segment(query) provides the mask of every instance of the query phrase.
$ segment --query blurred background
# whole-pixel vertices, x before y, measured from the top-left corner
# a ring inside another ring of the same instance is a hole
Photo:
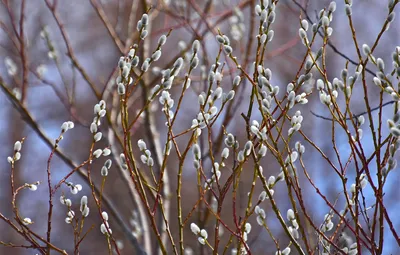
[[[70,161],[79,164],[87,159],[92,138],[88,128],[93,118],[93,107],[99,100],[92,90],[103,94],[114,119],[120,127],[118,119],[118,98],[115,85],[115,72],[120,56],[125,55],[137,37],[136,24],[147,7],[151,6],[149,34],[147,38],[149,53],[155,49],[159,37],[172,29],[171,35],[163,47],[161,60],[153,64],[147,78],[149,88],[160,82],[159,71],[170,66],[177,57],[185,56],[185,50],[192,45],[193,39],[202,39],[200,62],[205,68],[198,68],[192,76],[192,86],[186,93],[174,132],[179,133],[189,128],[198,111],[197,96],[205,87],[201,80],[215,59],[219,46],[215,38],[218,29],[229,37],[239,62],[251,73],[256,51],[255,36],[258,30],[258,21],[251,29],[256,0],[171,0],[165,1],[111,0],[71,0],[67,1],[39,0],[2,0],[0,4],[0,73],[4,84],[26,108],[18,110],[3,89],[0,93],[0,206],[0,212],[7,217],[13,218],[11,203],[10,166],[6,158],[12,154],[14,142],[25,136],[21,160],[16,164],[15,181],[17,186],[38,181],[42,182],[37,191],[22,190],[18,195],[17,202],[21,217],[29,217],[35,222],[30,228],[44,236],[47,228],[48,196],[46,166],[51,149],[39,131],[53,141],[59,136],[62,122],[72,120],[76,128],[66,132],[59,148]],[[299,7],[303,7],[314,22],[319,11],[330,4],[328,0],[280,0],[277,6],[277,17],[272,29],[276,32],[272,43],[268,44],[265,65],[272,70],[272,83],[285,91],[287,84],[293,80],[307,51],[298,36],[299,17],[304,18],[305,14]],[[100,219],[91,200],[90,189],[82,176],[75,174],[68,181],[83,185],[82,191],[73,196],[65,185],[56,193],[52,237],[53,243],[72,254],[73,239],[71,226],[65,223],[66,208],[57,201],[63,192],[71,200],[78,213],[81,195],[88,195],[91,214],[85,222],[85,228],[95,227],[81,245],[81,254],[106,254],[107,243],[100,231]],[[106,181],[105,192],[129,230],[141,241],[144,232],[137,223],[141,216],[115,162]],[[387,16],[387,1],[365,0],[353,3],[353,19],[359,44],[373,44]],[[301,108],[304,120],[302,129],[333,161],[337,162],[331,143],[331,122],[313,116],[309,110],[328,117],[329,111],[319,103],[318,93],[309,97],[309,103]],[[319,153],[303,142],[306,147],[304,158],[308,171],[320,190],[330,201],[334,201],[343,190],[340,180]],[[358,60],[344,8],[344,1],[338,1],[332,22],[333,32],[331,43],[341,52],[351,59]],[[220,132],[223,124],[226,130],[236,135],[243,145],[246,139],[244,121],[239,114],[248,110],[251,83],[243,82],[233,104],[232,118],[229,123],[218,123],[213,131]],[[315,222],[321,223],[329,209],[304,177],[300,177],[302,189],[305,195],[305,202]],[[183,214],[187,215],[197,199],[196,172],[189,159],[183,172]],[[394,170],[385,189],[385,202],[396,229],[400,229],[400,221],[397,216],[400,205],[400,194],[398,190],[399,173]],[[274,254],[276,249],[267,232],[259,227],[254,218],[249,219],[253,226],[248,242],[254,254]],[[396,20],[383,36],[374,54],[391,64],[391,54],[400,41],[400,22]],[[171,201],[171,228],[177,227],[175,195],[177,164],[173,151],[168,164]],[[347,61],[328,47],[327,54],[328,79],[338,78]],[[110,216],[110,224],[123,254],[137,254],[121,227]],[[55,156],[51,162],[54,184],[73,169],[61,156]],[[156,100],[151,108],[154,113],[154,127],[158,132],[161,144],[165,144],[166,134],[165,119]],[[0,221],[0,241],[23,245],[24,240],[4,222]],[[268,202],[264,207],[267,212],[267,223],[283,246],[289,242],[277,221],[269,212]],[[248,175],[244,172],[237,206],[241,213],[246,206],[248,189],[243,188],[252,181],[252,165]],[[210,254],[209,250],[200,249],[196,237],[190,232],[189,223],[185,229],[185,247],[190,247],[194,254]],[[356,85],[351,103],[353,114],[365,111],[361,86]],[[283,213],[290,207],[284,185],[277,185],[274,196]],[[134,128],[132,140],[147,139],[148,122],[143,117]],[[345,133],[338,130],[336,136],[340,155],[346,160],[350,150]],[[266,176],[279,174],[279,166],[273,157],[266,157],[262,162]],[[143,106],[142,88],[137,88],[130,102],[132,115]],[[236,72],[232,62],[228,61],[222,87],[230,89]],[[383,254],[400,254],[400,249],[388,231]],[[35,254],[34,250],[0,247],[0,254]],[[375,107],[379,103],[378,90],[372,83],[372,76],[368,75],[370,86],[370,103]],[[371,134],[366,131],[362,142],[367,154],[373,153]],[[232,206],[227,198],[223,215],[228,224],[232,224]],[[95,183],[101,184],[100,170],[103,163],[95,162],[92,169]],[[171,90],[176,98],[181,89],[180,82]],[[373,202],[371,189],[365,189],[367,202]],[[384,119],[391,117],[392,108],[384,109]],[[221,233],[222,245],[228,241],[229,233]],[[339,198],[336,207],[341,211],[345,201]],[[355,173],[350,166],[348,178],[354,180]],[[214,221],[210,220],[204,227],[211,231]],[[107,139],[103,139],[99,148],[110,145]],[[187,143],[188,137],[183,137],[177,141],[183,145]],[[23,36],[21,37],[21,10],[23,10]],[[251,119],[262,120],[256,110]],[[348,64],[349,73],[354,73],[355,65]],[[210,168],[209,160],[204,162],[204,169]],[[29,111],[31,119],[24,115],[25,110]],[[258,185],[255,195],[262,191]],[[247,50],[250,37],[253,42]],[[116,156],[122,148],[116,148]],[[323,42],[318,38],[319,48]],[[314,78],[320,78],[315,71]],[[113,138],[105,133],[105,138]],[[222,56],[220,62],[227,60]]]

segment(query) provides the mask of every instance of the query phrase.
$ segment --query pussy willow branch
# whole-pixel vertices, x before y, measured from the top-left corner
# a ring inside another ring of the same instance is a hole
[[[124,51],[126,47],[124,47],[120,38],[116,32],[114,28],[110,22],[101,4],[96,0],[90,0],[91,5],[92,5],[100,19],[106,28],[108,32],[112,38],[118,48],[120,52],[123,52]]]
[[[372,112],[376,111],[388,105],[390,105],[396,102],[397,101],[392,100],[382,104],[382,105],[372,108],[371,109]],[[310,111],[311,114],[318,118],[329,121],[335,121],[333,118],[327,117],[316,113],[312,111]],[[365,115],[369,113],[366,111],[356,114],[354,114],[352,118],[349,117],[344,119],[347,120],[347,121],[353,119],[357,120],[357,118],[363,115]]]
[[[140,201],[140,197],[135,188],[132,182],[128,172],[120,169],[119,173],[123,181],[128,188],[130,196],[132,203],[137,209],[143,231],[143,241],[144,249],[148,254],[152,254],[152,247],[150,243],[150,232],[148,223],[144,209],[143,205],[138,201]],[[130,36],[126,40],[124,49],[120,50],[121,55],[126,55],[129,50],[130,46],[134,40],[138,38],[138,33],[132,31],[133,24],[134,22],[133,18],[136,10],[137,4],[133,1],[129,18],[129,22],[128,31],[130,32]],[[119,73],[119,69],[117,65],[114,69],[109,76],[102,92],[102,97],[105,101],[111,95],[113,94],[111,86],[113,85],[114,80],[115,76]],[[123,134],[120,135],[115,131],[119,129],[115,128],[108,130],[108,137],[109,142],[113,149],[112,151],[119,151],[121,143],[121,137],[123,137]],[[110,118],[110,124],[114,125],[113,119],[118,124],[119,117],[113,118],[111,113]],[[117,105],[113,105],[112,113],[115,113],[119,110]],[[116,104],[118,104],[119,98],[115,91],[114,99],[115,97]],[[117,154],[114,154],[115,161],[118,161]],[[119,145],[116,142],[116,138],[118,139]],[[106,23],[107,26],[112,26],[106,22]],[[130,106],[129,101],[127,106]]]
[[[337,54],[347,60],[352,64],[357,67],[360,63],[357,62],[346,55],[339,50],[337,48],[329,39],[326,44]],[[292,0],[295,4],[297,6],[301,9],[306,17],[306,19],[312,23],[314,23],[309,14],[308,13],[307,9],[302,6],[297,0]],[[369,69],[368,68],[364,69],[370,74],[375,76],[375,73]],[[319,30],[318,29],[318,33],[322,39],[324,37],[323,33]]]
[[[224,11],[211,27],[214,28],[224,21],[232,15],[234,11],[231,9]],[[196,38],[194,35],[189,42],[187,47],[183,50],[174,56],[171,60],[166,66],[172,66],[174,62],[177,58],[191,49],[191,46],[193,42]],[[241,9],[246,7],[254,0],[245,0],[247,1],[240,2],[238,6],[237,7]],[[158,75],[154,77],[154,78],[149,84],[151,85],[149,86],[154,86],[157,82],[157,81],[161,79],[161,75]],[[199,40],[203,38],[208,34],[209,30],[204,30],[200,35],[200,36]]]
[[[101,99],[101,95],[97,91],[93,82],[88,75],[85,70],[79,63],[75,55],[67,34],[59,16],[58,12],[56,10],[56,2],[52,5],[49,0],[44,0],[46,4],[46,5],[52,14],[60,30],[65,44],[67,49],[68,55],[76,68],[77,68],[85,80],[89,85],[94,94],[97,98],[99,100]],[[118,136],[115,128],[113,124],[110,122],[109,116],[107,113],[107,120],[111,126],[121,146],[122,146],[122,142],[120,138]],[[136,248],[142,252],[143,252],[141,247],[137,247],[138,242],[134,241],[136,242],[132,242],[132,243]],[[145,233],[145,238],[149,235]],[[134,240],[130,238],[128,238],[132,241]],[[128,234],[131,236],[133,235]]]
[[[379,208],[379,227],[380,225],[379,234],[379,245],[377,249],[378,254],[382,253],[383,246],[384,230],[384,221],[386,209],[383,203],[383,189],[382,172],[378,171],[378,190],[375,189],[368,171],[366,171],[367,176],[370,182],[374,189],[376,200],[377,203],[379,200],[379,206],[376,205],[374,215],[376,216]],[[388,24],[389,26],[389,21],[390,20],[386,19],[371,49],[371,55],[377,47],[382,36],[387,29]],[[367,90],[367,86],[365,78],[365,71],[363,68],[362,75],[363,87],[365,95],[365,99],[367,110],[371,110],[370,109],[368,102]],[[370,127],[374,141],[375,151],[379,145],[376,139],[376,135],[374,131],[374,125],[372,120],[372,115],[370,112],[368,115],[370,122]],[[395,0],[392,5],[388,11],[388,14],[393,13],[394,9],[399,2],[399,0]],[[377,152],[376,162],[378,170],[380,168],[380,151]],[[396,239],[396,240],[400,246],[400,240],[395,231],[392,233]],[[369,56],[364,60],[363,67],[367,67],[366,66],[369,60]],[[376,217],[374,217],[373,222],[373,233],[374,235],[376,221]],[[380,120],[382,112],[380,109]],[[372,235],[373,241],[375,236]],[[351,31],[354,31],[353,27]],[[356,35],[353,33],[353,37]],[[379,126],[382,124],[379,122]]]
[[[304,254],[304,252],[301,247],[300,245],[293,237],[289,232],[289,231],[285,223],[276,204],[275,204],[271,195],[267,184],[260,172],[259,171],[259,175],[263,182],[264,190],[267,192],[268,196],[271,201],[273,208],[275,212],[276,216],[280,222],[282,227],[286,233],[290,238],[292,242],[295,246],[297,250],[300,254]],[[247,79],[252,85],[253,88],[256,88],[257,86],[251,77],[247,74],[245,70],[238,66],[238,69],[240,69]],[[261,107],[261,103],[258,94],[255,98],[258,103],[259,107]],[[234,58],[230,55],[231,60],[233,61],[238,65],[238,64]],[[262,114],[263,119],[264,117],[264,122],[267,123],[267,121],[264,114]],[[285,170],[285,175],[288,176],[287,169],[283,168],[284,172]],[[257,89],[252,91],[254,91],[258,93]],[[260,112],[262,112],[261,108],[259,108]]]
[[[251,81],[250,77],[249,80]]]
[[[27,108],[21,104],[21,103],[13,94],[7,87],[0,77],[0,87],[4,93],[10,101],[14,106],[16,110],[20,113],[23,119],[35,132],[43,141],[49,148],[53,148],[53,140],[47,137],[45,133],[39,125],[33,118]],[[119,225],[128,239],[133,245],[138,255],[139,254],[145,254],[138,240],[131,234],[131,230],[124,221],[109,197],[105,194],[102,194],[104,205],[109,209],[110,213]],[[58,148],[55,150],[55,154],[61,158],[70,168],[76,168],[78,169],[77,173],[82,176],[82,179],[86,182],[88,182],[87,177],[87,173],[85,169],[81,168],[77,168],[77,164],[72,161],[69,157]],[[100,193],[96,185],[95,188],[96,194]]]
[[[252,89],[252,93],[250,101],[249,106],[248,112],[246,118],[250,119],[252,111],[252,107],[254,98],[255,96],[259,106],[260,108],[261,106],[261,104],[259,100],[259,96],[255,94],[258,94],[257,87],[254,83],[253,80],[257,80],[257,69],[255,69],[254,74],[252,79],[247,75],[248,80],[252,83],[253,83]],[[259,55],[261,47],[260,39],[258,39],[256,62],[260,61],[261,65],[263,61],[263,56],[265,51],[265,47],[266,46],[262,47],[262,53]],[[298,245],[297,241],[292,238],[297,249],[300,253],[304,253],[301,249],[299,243]],[[290,194],[290,188],[288,185],[289,192],[289,196],[290,196],[292,200],[292,204],[294,205],[294,200],[292,196]],[[232,60],[234,60],[237,66],[239,64],[230,56]],[[240,69],[245,73],[245,72],[241,67]],[[260,32],[261,30],[261,22],[260,24]],[[282,225],[285,229],[286,225]],[[265,124],[266,123],[268,121],[264,120]],[[286,228],[286,232],[288,233],[288,231]],[[306,245],[309,250],[307,243]],[[238,249],[239,250],[240,249],[240,245]],[[278,148],[275,145],[276,149]],[[285,169],[284,166],[283,169]],[[262,113],[261,109],[260,110]],[[286,176],[286,171],[285,174]]]
[[[160,198],[157,195],[156,199],[164,199],[163,200],[163,209],[161,208],[157,212],[157,226],[161,234],[161,240],[164,245],[166,244],[167,236],[167,232],[169,232],[169,226],[164,226],[163,216],[167,222],[170,218],[170,200],[167,196],[170,192],[170,185],[168,175],[166,169],[161,170],[162,160],[163,154],[160,140],[160,136],[156,128],[156,126],[154,114],[149,107],[146,107],[145,112],[145,122],[148,128],[147,128],[145,133],[147,137],[150,144],[150,149],[155,155],[155,167],[159,172],[164,171],[164,175],[162,176],[164,185],[163,185]],[[142,92],[143,104],[146,104],[149,92],[148,93],[149,85],[149,75],[147,72],[144,76],[141,82]],[[142,47],[140,59],[144,59],[149,56],[150,52],[150,40],[144,40]],[[153,245],[155,254],[160,254],[159,244],[156,239]],[[149,4],[146,0],[142,0],[143,13],[148,12],[148,8]],[[151,31],[152,29],[152,22],[149,22],[148,26],[148,30]]]
[[[355,234],[358,238],[357,239],[357,249],[361,252],[359,249],[361,244],[360,242],[361,238],[360,231],[365,238],[368,239],[367,235],[363,228],[360,226],[359,219],[358,207],[355,208],[355,211],[353,211],[353,207],[348,207],[355,224]],[[323,39],[324,43],[323,45],[322,64],[322,69],[318,66],[316,66],[324,81],[327,85],[328,81],[326,66],[326,55],[325,55],[328,38],[326,35]],[[341,123],[342,118],[340,110],[335,100],[333,103],[334,109],[338,112],[339,118],[339,123],[340,121],[344,130],[348,130],[347,124],[345,122]],[[350,132],[347,131],[346,135],[347,135],[350,144],[351,150],[352,155],[356,155],[356,151],[358,151],[354,142],[351,137]],[[357,40],[355,34],[355,32],[352,26],[352,20],[350,16],[348,17],[353,34],[353,39],[359,58],[361,58],[360,52],[358,48]],[[350,204],[350,199],[347,190],[345,180],[343,176],[341,176],[345,197],[348,204]],[[360,144],[360,151],[361,157],[366,158],[362,147]],[[351,119],[354,128],[356,128],[356,125],[353,119]],[[359,174],[361,173],[357,172],[356,180],[359,180]],[[351,116],[351,112],[349,112],[349,108],[347,106],[346,110]],[[358,169],[357,162],[355,160],[356,169]],[[369,104],[367,100],[367,109],[369,108]],[[330,96],[332,96],[331,90],[329,89]],[[332,115],[334,111],[330,110]],[[313,59],[314,63],[316,61]],[[366,96],[365,99],[368,100]],[[366,240],[369,242],[371,240]],[[345,101],[348,102],[348,100]]]
[[[91,187],[92,196],[96,204],[97,209],[102,222],[106,227],[107,234],[105,236],[108,242],[109,246],[109,251],[110,255],[112,252],[112,248],[110,242],[110,238],[115,248],[115,252],[119,255],[120,255],[120,252],[117,244],[115,239],[113,235],[111,235],[111,231],[106,221],[102,215],[102,210],[100,202],[97,196],[98,194],[100,198],[104,194],[100,191],[101,192],[96,191],[99,189],[95,187],[95,186],[92,179],[91,170],[93,166],[92,164],[94,156],[93,155],[93,151],[95,144],[95,142],[93,141],[90,148],[89,153],[89,163],[87,167],[87,179],[89,183],[90,189]]]
[[[385,106],[394,103],[394,101],[390,101],[385,103],[381,103],[378,107],[373,108],[369,108],[367,111],[360,114],[358,114],[351,118],[346,118],[346,120],[352,120],[362,115],[367,114],[369,115],[370,123],[371,121],[371,113],[376,110],[380,109],[380,113],[379,116],[381,116],[381,109]],[[384,214],[387,221],[390,221],[389,217],[386,216],[386,210],[382,203],[381,199],[378,196],[376,197],[382,207],[380,219],[382,220],[384,216],[382,216],[382,212]],[[381,36],[382,35],[387,24],[387,21],[386,21],[374,44],[373,48],[375,48]],[[364,89],[366,89],[365,80],[365,76],[364,72],[366,71],[374,75],[371,71],[365,68],[363,70],[363,79]],[[313,111],[312,114],[319,118],[332,121],[334,119],[315,114]],[[380,244],[378,249],[383,249],[382,248],[382,232],[382,227],[380,230]],[[391,228],[392,232],[398,242],[397,233]],[[367,175],[370,183],[373,185],[369,176],[369,172],[367,170]],[[363,66],[365,67],[368,60],[368,58],[367,57],[364,64],[363,62]],[[353,36],[355,32],[354,29],[352,29],[353,34]],[[360,53],[358,49],[358,53],[360,57]],[[376,212],[378,207],[375,207]],[[352,27],[352,23],[350,23],[351,28]],[[392,9],[395,7],[393,5]],[[393,10],[388,10],[390,12]],[[370,128],[373,130],[373,127]],[[373,228],[374,232],[375,228]],[[355,36],[352,37],[355,38]],[[378,156],[377,159],[379,158]],[[379,169],[379,164],[378,167]],[[379,250],[378,251],[379,254]]]
[[[297,222],[299,223],[299,228],[302,235],[304,245],[305,245],[308,253],[311,254],[312,252],[311,251],[310,244],[307,238],[307,235],[305,231],[305,223],[301,221],[298,210],[296,206],[296,202],[294,197],[292,193],[292,187],[295,194],[298,202],[300,206],[303,210],[304,215],[307,216],[309,215],[305,209],[303,197],[300,186],[298,182],[298,177],[295,171],[294,172],[294,177],[290,178],[285,178],[285,180],[287,184],[288,190],[288,194],[291,201],[291,204],[295,214]],[[288,155],[290,155],[291,151],[289,144],[292,137],[290,135],[286,141],[285,138],[282,134],[282,127],[279,131],[278,129],[278,134],[283,142],[285,146],[285,149]],[[274,147],[278,150],[278,147],[276,143],[274,143]],[[292,163],[290,163],[292,168],[294,167]],[[283,164],[282,167],[284,168]]]

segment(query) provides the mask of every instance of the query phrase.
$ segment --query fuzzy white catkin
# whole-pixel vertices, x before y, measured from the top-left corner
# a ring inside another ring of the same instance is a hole
[[[302,28],[299,29],[299,34],[300,38],[304,40],[306,37],[307,39],[307,34],[305,30]]]
[[[147,164],[148,159],[149,158],[145,156],[147,155],[141,155],[140,158],[142,162],[142,163]]]
[[[306,31],[308,31],[309,25],[308,21],[304,19],[301,21],[301,27]]]
[[[103,110],[99,110],[101,111],[97,114],[101,117],[104,117],[106,114],[106,110],[102,109]]]
[[[152,157],[149,157],[148,161],[147,162],[147,166],[151,167],[154,166],[154,161]]]
[[[230,45],[230,40],[228,36],[224,35],[223,34],[224,41],[225,39],[225,44],[228,45]]]
[[[363,44],[362,47],[362,48],[364,55],[368,55],[371,54],[371,50],[369,46],[367,44]]]
[[[227,95],[226,97],[226,101],[229,101],[233,99],[235,95],[235,91],[234,90],[230,90]]]
[[[138,56],[136,56],[132,59],[131,64],[134,68],[135,67],[138,65],[139,61],[140,60]]]
[[[277,94],[278,96],[279,91],[279,87],[277,86],[275,86],[272,91],[272,94],[276,96]]]
[[[268,16],[268,22],[270,23],[274,23],[276,15],[277,14],[273,11],[272,10]]]
[[[148,34],[148,31],[147,30],[143,30],[140,35],[140,37],[143,41],[147,36]]]
[[[200,232],[200,235],[205,239],[207,239],[208,235],[207,231],[204,229],[203,228]]]
[[[62,132],[66,132],[68,129],[68,123],[66,122],[64,122],[61,127]]]
[[[183,65],[183,60],[181,57],[179,58],[175,61],[173,65],[174,69],[179,70]]]
[[[149,61],[146,59],[142,64],[141,69],[143,72],[147,72],[148,69],[150,65],[149,66]]]
[[[172,148],[172,141],[169,141],[166,145],[164,151],[163,149],[163,153],[165,153],[165,155],[170,155],[170,152]]]
[[[268,42],[272,41],[272,40],[274,36],[274,30],[269,30],[267,34],[267,40]]]
[[[10,76],[14,76],[17,72],[18,70],[17,66],[13,60],[11,58],[7,57],[6,56],[4,63],[5,61],[5,64],[7,71]]]
[[[124,153],[121,153],[120,156],[120,160],[122,164],[126,164],[126,159]]]
[[[103,222],[100,227],[101,233],[103,234],[107,233],[107,230]]]
[[[108,221],[109,217],[108,219],[108,215],[107,212],[103,211],[102,214],[103,219],[106,221]]]
[[[196,56],[195,55],[191,61],[190,66],[193,70],[194,69],[198,66],[199,62],[199,58]]]
[[[80,203],[81,205],[81,210],[80,208],[81,212],[84,208],[84,206],[87,206],[88,200],[87,196],[82,196]]]
[[[69,212],[68,210],[67,216],[70,218],[74,218],[75,216],[75,212],[71,210]]]
[[[362,115],[358,117],[357,120],[359,124],[359,125],[363,125],[365,121],[365,117]]]
[[[331,12],[335,12],[336,8],[336,3],[337,2],[333,1],[329,4],[328,11]]]
[[[229,149],[228,148],[224,148],[221,154],[221,156],[223,159],[227,159],[229,156]]]
[[[268,35],[264,34],[260,37],[260,40],[261,44],[265,44],[265,43],[267,40],[267,36]]]
[[[321,22],[324,27],[330,26],[329,25],[330,22],[328,17],[327,16],[323,16],[321,19]]]
[[[385,68],[384,61],[380,58],[379,57],[376,61],[377,65],[379,70],[383,72],[384,68]]]
[[[287,219],[290,221],[295,220],[295,218],[294,211],[291,209],[290,208],[287,212]]]
[[[160,45],[161,46],[165,44],[167,39],[166,35],[162,35],[159,39],[158,41],[158,45]]]
[[[125,59],[123,56],[121,56],[118,62],[118,65],[120,69],[124,69],[123,68],[125,65],[126,64]]]
[[[233,50],[231,46],[228,45],[224,45],[223,50],[224,48],[224,52],[228,55],[230,55],[231,54]]]
[[[23,224],[26,225],[32,224],[33,223],[31,219],[29,218],[24,218],[23,220]]]
[[[205,100],[204,96],[200,94],[198,97],[198,99],[199,105],[203,106],[205,104]]]
[[[108,176],[108,168],[105,166],[104,165],[101,169],[101,174],[103,177]]]
[[[71,207],[72,203],[73,202],[69,199],[65,199],[65,204],[67,207]]]
[[[399,137],[400,135],[400,129],[396,128],[397,127],[393,127],[389,129],[391,130],[390,131],[394,136]]]
[[[128,57],[131,58],[133,58],[136,52],[135,49],[130,49],[129,54],[128,52]]]
[[[104,163],[104,167],[105,165],[109,170],[112,164],[112,160],[110,159],[109,159]]]
[[[201,157],[201,153],[200,146],[198,144],[194,144],[193,147],[193,153],[196,160],[199,160]]]
[[[227,135],[226,142],[229,147],[232,147],[234,142],[235,142],[235,137],[230,133]]]
[[[320,79],[318,79],[317,82],[317,89],[320,90],[324,89],[324,82]]]
[[[216,40],[217,38],[218,43],[223,44],[225,43],[225,39],[221,36],[220,35],[216,35]]]
[[[264,22],[267,18],[268,14],[268,12],[265,8],[263,11],[262,9],[260,16],[260,20]]]
[[[374,84],[377,86],[381,87],[382,86],[382,82],[381,81],[378,77],[374,77],[373,80]]]
[[[388,15],[387,20],[390,24],[391,21],[392,23],[395,17],[395,12],[392,12]]]
[[[124,84],[120,83],[118,83],[118,93],[120,96],[125,94],[126,90]]]
[[[245,158],[244,156],[244,152],[243,151],[239,151],[237,156],[237,160],[240,162],[243,162]]]
[[[28,186],[31,191],[36,191],[37,189],[37,185],[33,184],[32,184]]]
[[[109,156],[111,154],[111,150],[109,148],[105,148],[103,151],[102,155],[105,156]]]
[[[261,6],[257,4],[255,7],[255,14],[258,16],[260,16],[262,11]]]
[[[262,191],[259,196],[258,199],[260,201],[264,201],[265,200],[267,195],[266,191]]]
[[[140,151],[144,151],[148,148],[146,148],[146,143],[142,140],[144,139],[139,139],[138,142],[138,146],[140,150]]]
[[[20,160],[21,156],[21,153],[20,152],[16,152],[15,155],[15,159],[16,161]]]
[[[149,19],[149,18],[148,14],[144,13],[142,16],[141,21],[143,25],[148,25]]]
[[[94,136],[94,141],[96,142],[100,141],[102,137],[102,133],[101,132],[97,132]]]
[[[201,230],[195,223],[191,223],[190,227],[192,232],[196,235],[198,235],[201,231]]]
[[[267,151],[267,147],[263,144],[262,144],[258,152],[259,157],[263,157],[265,156]]]
[[[191,85],[191,79],[189,78],[187,78],[186,83],[185,89],[188,89]]]
[[[294,101],[295,97],[295,92],[294,91],[290,91],[289,95],[288,96],[288,101],[290,102]]]
[[[209,111],[211,115],[212,116],[213,116],[218,112],[218,108],[216,106],[212,106]]]
[[[218,87],[214,92],[214,97],[215,99],[219,99],[222,95],[223,91],[221,87]]]
[[[282,251],[282,255],[289,255],[291,251],[292,250],[288,247],[287,247]]]
[[[156,50],[158,51],[155,51],[152,55],[151,59],[154,61],[156,61],[160,59],[161,55],[162,55],[161,50]]]
[[[200,42],[197,40],[195,40],[192,45],[192,49],[193,53],[197,53],[200,47]]]
[[[101,149],[97,149],[97,150],[93,152],[93,156],[96,158],[99,158],[103,152],[103,150]]]
[[[253,143],[251,141],[247,141],[245,145],[245,150],[244,148],[246,156],[249,156],[251,152],[252,146],[253,148]]]
[[[267,182],[269,187],[272,187],[275,183],[276,179],[275,176],[271,175],[273,176],[270,176]]]
[[[83,217],[87,217],[89,215],[90,209],[90,208],[86,206],[83,211],[82,214]]]
[[[90,132],[92,133],[96,133],[97,131],[97,127],[96,123],[91,123],[90,128]]]
[[[250,233],[251,231],[251,229],[252,227],[250,223],[246,223],[245,226],[245,231],[246,233]]]
[[[215,72],[211,71],[210,70],[208,77],[209,84],[210,82],[212,84],[215,80]]]
[[[18,152],[19,151],[21,150],[22,145],[20,141],[16,141],[18,142],[15,142],[14,147],[14,151]]]
[[[233,81],[233,86],[236,87],[240,84],[241,80],[241,77],[240,76],[236,76]]]

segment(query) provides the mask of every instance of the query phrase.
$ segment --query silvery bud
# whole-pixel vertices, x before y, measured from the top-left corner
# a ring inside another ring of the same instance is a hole
[[[167,39],[166,35],[162,35],[159,39],[158,41],[158,45],[162,46],[163,45],[164,45]]]
[[[120,95],[124,95],[126,91],[125,88],[124,84],[120,83],[118,85],[118,94]]]

